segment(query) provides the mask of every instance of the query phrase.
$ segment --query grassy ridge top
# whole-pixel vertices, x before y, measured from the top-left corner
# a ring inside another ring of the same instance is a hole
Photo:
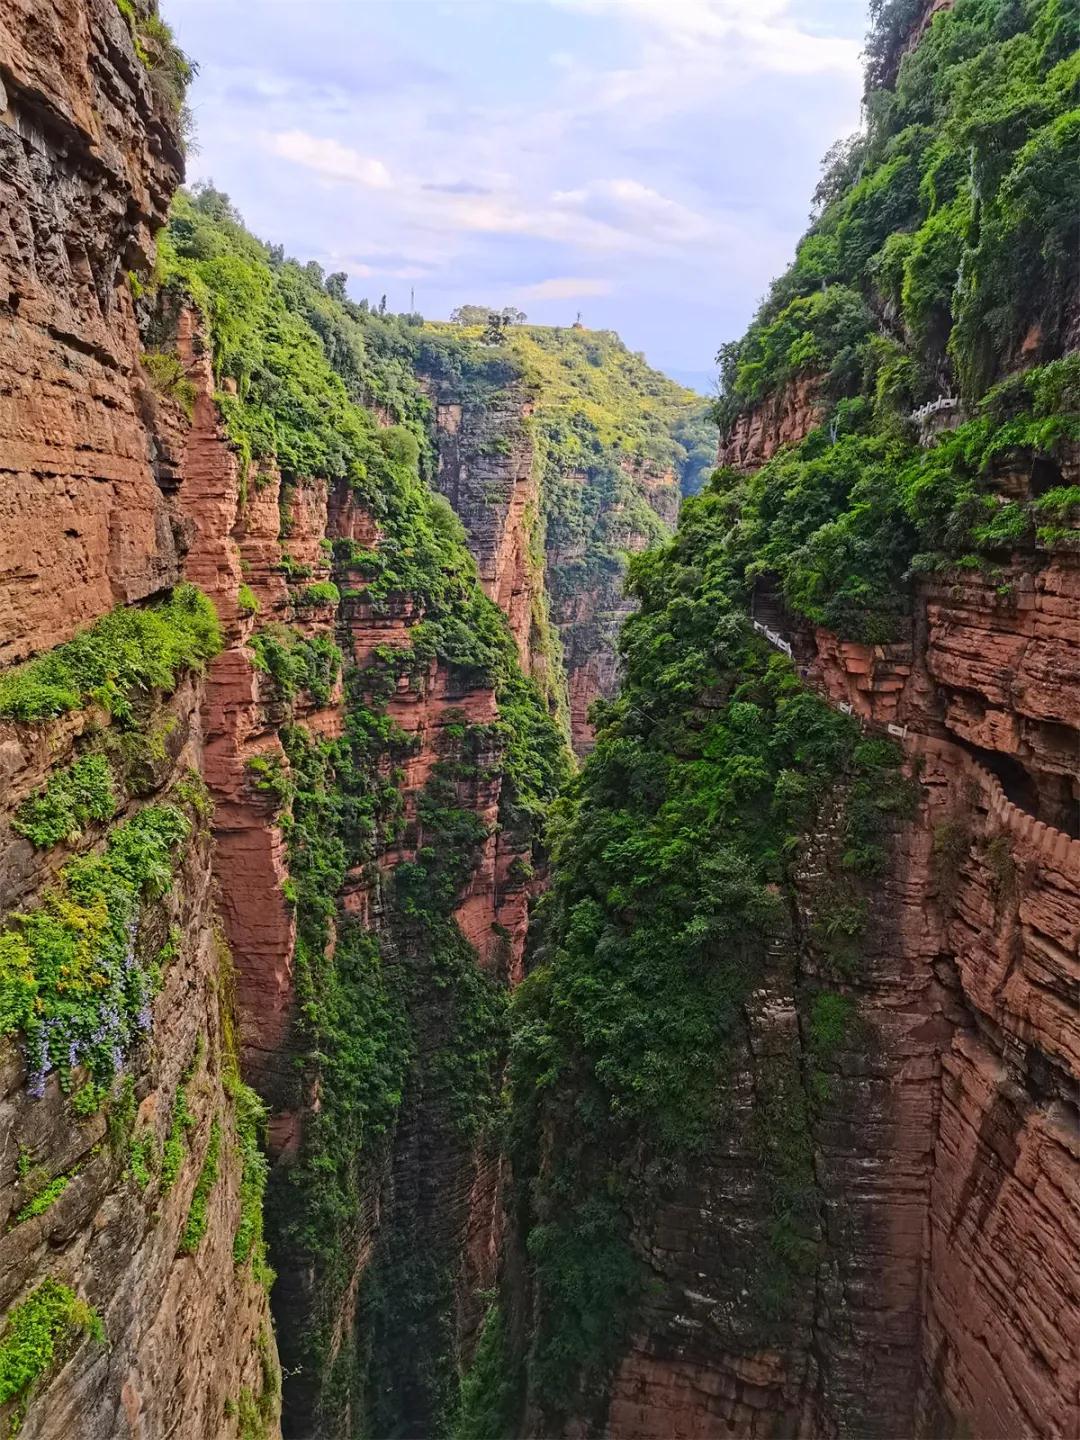
[[[696,493],[715,461],[715,430],[707,415],[707,400],[650,366],[641,352],[631,351],[614,331],[518,324],[505,327],[500,344],[485,343],[485,325],[427,322],[424,327],[424,359],[441,352],[447,380],[457,380],[467,393],[469,376],[504,382],[512,376],[524,381],[534,392],[538,425],[548,436],[580,437],[578,460],[586,466],[589,450],[617,450],[630,460],[661,472],[671,468],[678,474],[684,493]],[[572,465],[574,456],[563,457]]]
[[[642,353],[630,351],[617,334],[609,330],[590,330],[579,326],[557,327],[521,324],[507,328],[503,345],[535,392],[539,415],[588,424],[602,445],[615,445],[665,468],[680,464],[677,435],[682,427],[703,417],[704,399],[650,366]],[[482,341],[483,327],[434,323],[427,327],[439,334],[477,345]]]

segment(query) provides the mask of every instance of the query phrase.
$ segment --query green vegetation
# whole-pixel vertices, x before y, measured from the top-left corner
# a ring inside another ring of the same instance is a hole
[[[249,641],[255,668],[270,676],[279,695],[284,699],[292,699],[299,691],[306,691],[318,704],[328,704],[343,663],[341,651],[329,636],[321,635],[306,637],[279,622],[263,626]]]
[[[248,584],[240,584],[237,595],[237,602],[240,612],[245,615],[253,615],[259,612],[259,600]]]
[[[815,200],[820,208],[790,268],[775,284],[745,337],[720,351],[723,396],[714,409],[722,427],[797,377],[811,385],[827,417],[821,428],[745,482],[728,481],[742,534],[739,563],[746,580],[765,572],[778,580],[789,609],[848,637],[878,642],[902,635],[914,574],[953,565],[990,565],[993,556],[1027,544],[1075,547],[1078,538],[1066,487],[1011,503],[995,491],[995,476],[1004,469],[1057,471],[1067,447],[1080,437],[1080,360],[1061,356],[1074,277],[1065,260],[1080,244],[1080,226],[1067,179],[1080,165],[1080,112],[1075,109],[1080,60],[1059,0],[963,0],[937,17],[917,49],[900,60],[900,40],[918,7],[896,0],[875,7],[865,133],[833,148]],[[927,450],[917,448],[907,417],[914,408],[943,394],[959,395],[968,420]]]
[[[73,1112],[78,1119],[88,1119],[99,1111],[107,1098],[107,1087],[94,1081],[87,1081],[71,1096],[70,1105]]]
[[[297,916],[295,1072],[276,1105],[308,1105],[299,1156],[274,1168],[268,1182],[266,1231],[276,1266],[313,1275],[310,1308],[293,1314],[279,1337],[297,1400],[329,1434],[343,1414],[382,1406],[381,1396],[416,1384],[430,1413],[450,1413],[456,1400],[449,1255],[431,1252],[416,1287],[395,1285],[385,1307],[375,1294],[389,1254],[425,1244],[406,1206],[383,1215],[386,1248],[370,1269],[371,1355],[339,1342],[339,1305],[353,1279],[355,1256],[403,1112],[460,1152],[494,1123],[505,1040],[505,984],[482,973],[450,914],[485,833],[456,787],[503,775],[499,822],[529,870],[546,806],[568,767],[564,744],[535,685],[522,676],[505,618],[484,595],[458,519],[424,481],[433,472],[429,405],[411,372],[421,332],[407,320],[376,314],[345,299],[343,278],[299,265],[248,236],[225,197],[205,189],[178,199],[161,253],[155,340],[166,350],[177,301],[191,299],[207,319],[220,406],[231,441],[258,485],[258,467],[277,462],[288,486],[320,479],[348,488],[379,524],[378,551],[335,541],[331,577],[294,591],[297,606],[364,603],[376,615],[410,615],[409,645],[380,647],[365,671],[347,664],[332,639],[271,622],[248,642],[268,694],[292,714],[301,695],[324,705],[341,678],[345,689],[344,734],[327,739],[291,722],[280,731],[286,757],[256,756],[248,766],[249,784],[271,797],[287,841],[290,873],[285,893]],[[461,690],[492,685],[499,718],[490,726],[447,725],[447,749],[420,800],[415,833],[405,832],[400,767],[415,745],[384,713],[401,679],[421,692],[435,662]],[[234,1251],[238,1264],[260,1252],[259,1197],[267,1172],[256,1139],[261,1113],[234,1090],[244,1203]],[[342,892],[395,842],[415,850],[415,860],[397,866],[379,939],[343,907]],[[179,1113],[162,1162],[162,1185],[176,1172],[185,1122]],[[281,567],[290,585],[311,580],[311,569],[286,556]],[[400,1340],[410,1323],[423,1323],[424,1342],[404,1352]],[[379,425],[371,406],[378,403],[396,424]]]
[[[280,1375],[270,1353],[270,1341],[265,1332],[260,1332],[258,1343],[258,1354],[262,1376],[258,1396],[246,1387],[242,1388],[237,1402],[226,1401],[225,1411],[227,1418],[237,1418],[239,1440],[269,1440],[279,1408],[280,1394]]]
[[[269,1291],[276,1276],[268,1262],[264,1226],[264,1202],[270,1164],[263,1149],[268,1110],[256,1092],[241,1080],[235,1030],[235,974],[231,955],[224,934],[219,931],[215,937],[218,959],[218,987],[222,1085],[231,1105],[235,1142],[234,1153],[240,1164],[240,1213],[233,1239],[233,1258],[237,1268],[250,1264],[254,1278]]]
[[[168,601],[147,608],[121,607],[102,617],[68,642],[0,676],[0,717],[22,722],[39,721],[93,704],[101,705],[122,722],[131,718],[133,701],[139,692],[173,691],[182,672],[200,667],[221,649],[220,628],[211,602],[192,585],[177,585]]]
[[[105,756],[98,754],[88,754],[51,776],[45,787],[18,808],[12,822],[13,828],[43,850],[64,841],[69,843],[79,838],[89,821],[105,821],[111,819],[117,806],[112,774]]]
[[[983,394],[1003,364],[1017,361],[1026,336],[1037,335],[1039,361],[1056,357],[1064,337],[1070,255],[1075,253],[1080,228],[1068,181],[1080,158],[1080,111],[1075,110],[1078,72],[1074,24],[1058,0],[962,0],[937,17],[919,46],[896,66],[898,43],[918,8],[910,0],[878,5],[870,41],[866,132],[831,150],[816,200],[820,208],[789,269],[775,284],[745,338],[721,351],[724,396],[718,411],[722,423],[799,373],[821,379],[826,397],[868,393],[892,371],[895,405],[933,399],[955,380],[969,400]],[[879,333],[877,317],[887,305],[898,311],[889,339]]]
[[[823,1071],[843,1036],[848,1008],[842,988],[858,971],[858,936],[867,912],[866,889],[885,864],[887,836],[911,803],[894,746],[860,739],[858,725],[803,688],[792,667],[755,636],[745,617],[729,494],[716,482],[685,505],[677,538],[631,563],[631,587],[641,606],[622,631],[625,683],[618,700],[600,708],[597,748],[562,806],[554,833],[553,886],[545,900],[538,965],[515,995],[512,1064],[516,1168],[541,1309],[528,1371],[535,1399],[560,1414],[596,1394],[630,1327],[645,1281],[629,1241],[629,1214],[647,1215],[664,1187],[660,1179],[718,1142],[731,1101],[732,1076],[753,1061],[745,1051],[744,1005],[770,972],[770,944],[790,945],[793,867],[816,823],[839,802],[842,852],[818,884],[814,915],[804,940],[818,952],[817,972],[837,985],[835,1001],[806,995],[813,1065]],[[732,1250],[742,1322],[764,1339],[778,1332],[815,1252],[818,1204],[810,1160],[809,1118],[796,1049],[755,1066],[758,1108],[752,1128],[766,1231]]]
[[[174,1097],[169,1127],[162,1150],[160,1182],[162,1196],[167,1194],[176,1182],[190,1146],[190,1133],[196,1125],[196,1117],[192,1110],[190,1091],[195,1076],[202,1062],[205,1046],[204,1039],[200,1036],[199,1045],[183,1071]]]
[[[40,1215],[47,1211],[66,1189],[71,1179],[70,1175],[62,1174],[47,1183],[22,1206],[13,1223],[20,1224],[29,1219]]]
[[[208,1209],[210,1197],[218,1178],[221,1148],[222,1131],[220,1119],[216,1115],[212,1121],[206,1152],[192,1197],[186,1222],[179,1243],[179,1254],[193,1255],[198,1249],[205,1235],[208,1223]]]
[[[571,663],[579,663],[615,634],[596,639],[597,624],[613,632],[612,619],[579,621],[577,597],[588,591],[593,614],[612,618],[621,605],[628,551],[668,536],[681,494],[696,493],[715,462],[716,439],[704,400],[647,366],[642,355],[630,352],[612,332],[514,325],[491,337],[481,325],[425,326],[417,362],[422,372],[432,377],[439,394],[497,416],[514,386],[533,400],[534,414],[525,422],[535,445],[540,482],[540,512],[534,519],[534,565],[545,571],[553,618],[560,627],[562,649]],[[502,421],[488,446],[503,448],[511,438]],[[557,645],[549,638],[549,669],[558,671]],[[534,616],[534,627],[543,637],[548,617]]]
[[[147,956],[139,940],[142,904],[164,894],[171,887],[176,850],[191,828],[183,813],[173,805],[148,806],[110,833],[104,851],[70,860],[35,910],[9,915],[9,928],[0,935],[0,1033],[23,1030],[31,1062],[30,1093],[42,1094],[46,1072],[60,1066],[65,1073],[78,1063],[87,1066],[93,1079],[105,1084],[120,1067],[131,1047],[150,1026],[150,1005],[160,979],[159,956]]]
[[[187,89],[198,68],[177,45],[170,27],[157,13],[153,0],[116,0],[117,8],[127,25],[138,58],[146,69],[153,90],[167,110],[179,121],[180,137],[185,142],[189,141],[193,127],[190,115],[184,103]]]
[[[453,1431],[453,1440],[502,1440],[514,1434],[518,1400],[516,1367],[506,1340],[502,1313],[497,1305],[492,1305],[484,1319],[472,1365],[462,1380],[460,1408]]]
[[[865,134],[834,147],[815,200],[818,212],[790,270],[774,286],[745,338],[721,351],[723,394],[715,413],[724,427],[795,380],[805,380],[824,411],[820,427],[749,477],[722,471],[684,508],[675,540],[630,562],[630,588],[641,608],[623,628],[624,685],[617,700],[597,707],[597,748],[559,806],[552,829],[554,884],[544,900],[535,967],[512,1001],[512,1153],[536,1319],[526,1358],[528,1396],[552,1427],[602,1410],[608,1376],[634,1326],[649,1328],[652,1297],[635,1241],[703,1160],[732,1145],[750,1158],[760,1226],[723,1237],[725,1300],[711,1315],[736,1350],[781,1344],[825,1245],[811,1129],[816,1112],[834,1102],[839,1053],[864,1046],[856,999],[864,931],[892,832],[911,814],[914,787],[901,776],[899,752],[817,698],[753,632],[746,616],[755,586],[778,592],[791,612],[845,636],[881,643],[906,634],[912,577],[929,568],[993,564],[1019,546],[1070,544],[1077,497],[1061,478],[1061,460],[1080,436],[1080,365],[1061,353],[1074,286],[1062,263],[1080,239],[1066,176],[1075,172],[1077,55],[1057,0],[957,0],[909,56],[900,53],[918,3],[875,4]],[[494,1318],[466,1387],[462,1435],[508,1433],[521,1402]],[[960,426],[922,449],[908,418],[915,406],[955,391],[964,405]],[[754,997],[763,987],[794,1005],[798,1029],[753,1045]],[[946,886],[970,844],[961,824],[947,823],[936,840],[939,885]],[[1027,499],[997,493],[994,480],[1009,470],[1030,480]],[[823,856],[817,836],[838,836]]]
[[[288,482],[315,476],[349,483],[380,518],[408,486],[400,470],[402,431],[381,427],[365,403],[384,404],[420,444],[428,408],[410,375],[407,327],[397,319],[374,316],[330,290],[318,265],[303,267],[248,235],[226,196],[206,188],[175,197],[169,226],[159,243],[158,279],[166,297],[190,297],[208,319],[216,379],[235,381],[236,394],[221,390],[216,397],[232,442],[246,465],[275,459]]]
[[[197,388],[187,375],[177,355],[170,352],[150,351],[142,354],[141,363],[155,390],[160,394],[175,401],[190,420],[193,416]]]
[[[9,1229],[46,1212],[65,1190],[79,1167],[51,1178],[45,1166],[34,1163],[32,1153],[28,1148],[20,1146],[17,1167],[19,1192],[23,1202],[20,1209],[8,1225]]]
[[[252,1262],[257,1278],[269,1285],[272,1275],[267,1266],[264,1233],[263,1202],[269,1171],[269,1163],[260,1144],[260,1136],[265,1129],[266,1109],[254,1091],[234,1077],[227,1082],[227,1090],[233,1102],[237,1137],[237,1148],[241,1164],[240,1199],[240,1217],[233,1244],[234,1261],[239,1266]]]
[[[84,1335],[100,1343],[105,1343],[105,1332],[97,1312],[66,1285],[50,1277],[44,1280],[9,1312],[4,1332],[0,1339],[0,1405],[16,1402],[10,1422],[9,1434],[17,1434],[35,1387],[74,1350]]]
[[[133,1135],[129,1142],[128,1172],[140,1192],[145,1191],[153,1179],[159,1163],[158,1149],[155,1136],[151,1130],[147,1130],[143,1135],[137,1137]]]
[[[875,426],[866,400],[841,401],[829,423],[813,431],[802,444],[782,451],[748,478],[725,470],[715,480],[734,527],[728,562],[745,595],[762,575],[778,589],[789,611],[848,638],[874,643],[903,638],[910,614],[912,583],[919,573],[961,564],[986,566],[1024,545],[1057,543],[1076,532],[1063,526],[1061,537],[1040,523],[1051,517],[1072,515],[1066,486],[1025,501],[1007,501],[994,491],[994,466],[1016,464],[1030,473],[1033,455],[1053,456],[1080,436],[1080,357],[1070,356],[996,385],[974,408],[973,417],[926,450],[911,445],[896,431]]]
[[[340,601],[340,593],[337,586],[331,581],[313,583],[305,587],[294,596],[294,603],[299,607],[336,606]]]

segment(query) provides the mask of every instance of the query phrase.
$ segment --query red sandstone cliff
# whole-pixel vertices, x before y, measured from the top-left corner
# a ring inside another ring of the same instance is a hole
[[[506,614],[525,670],[543,679],[542,637],[537,632],[541,623],[542,581],[534,551],[539,501],[534,447],[528,423],[534,406],[524,386],[514,384],[482,404],[466,403],[447,397],[436,404],[436,432],[438,447],[437,486],[462,520],[486,592]]]
[[[591,481],[585,470],[567,469],[552,477],[532,420],[539,400],[526,384],[517,381],[490,395],[462,400],[449,382],[435,384],[438,467],[435,483],[461,519],[486,592],[507,614],[525,669],[539,682],[553,708],[566,713],[574,751],[583,756],[591,746],[593,733],[586,716],[595,699],[613,697],[618,682],[617,635],[634,604],[624,595],[622,563],[589,564],[596,536],[584,534],[569,545],[554,537],[547,522],[552,503],[543,488],[551,484],[585,490]],[[674,470],[624,456],[620,467],[629,486],[667,527],[674,528],[679,506],[679,484]],[[592,525],[611,552],[635,553],[651,542],[622,501],[604,499]]]
[[[699,1165],[639,1240],[659,1283],[616,1379],[605,1433],[620,1440],[771,1434],[947,1435],[1067,1437],[1076,1433],[1080,1284],[1075,1273],[1080,1161],[1075,1102],[1080,1073],[1080,846],[1076,825],[1080,792],[1080,562],[1074,550],[1015,553],[991,582],[968,571],[920,585],[910,641],[883,647],[848,643],[777,613],[769,621],[787,636],[810,684],[860,718],[868,733],[894,736],[920,789],[918,812],[896,837],[888,873],[876,896],[854,990],[860,1024],[831,1067],[829,1089],[814,1118],[815,1166],[829,1259],[799,1306],[786,1341],[769,1350],[746,1348],[722,1300],[733,1262],[728,1241],[756,1225],[745,1175],[754,1158],[736,1138],[747,1129],[759,1061],[806,1035],[799,990],[817,972],[812,928],[773,948],[769,981],[747,1012],[742,1128],[734,1117],[730,1145]],[[808,906],[836,848],[826,823],[799,865]],[[998,481],[1011,495],[1028,496],[1031,476],[1014,460]]]
[[[183,1416],[183,1434],[208,1440],[239,1434],[238,1401],[261,1396],[269,1434],[276,1431],[272,1388],[276,1365],[265,1290],[232,1253],[240,1208],[234,1108],[223,1078],[228,1067],[227,957],[215,934],[210,837],[191,804],[190,776],[204,769],[203,682],[188,676],[170,698],[141,696],[136,723],[121,734],[97,708],[35,725],[0,725],[0,907],[33,906],[65,859],[101,848],[109,827],[92,825],[76,843],[39,851],[11,829],[12,813],[59,767],[89,751],[110,756],[123,819],[160,800],[184,806],[194,828],[167,895],[147,908],[140,923],[140,946],[169,946],[170,959],[148,1020],[149,1037],[128,1060],[131,1114],[119,1096],[85,1119],[74,1114],[54,1072],[37,1100],[26,1094],[27,1074],[21,1045],[0,1040],[0,1312],[8,1312],[47,1277],[68,1286],[101,1316],[108,1344],[85,1341],[35,1386],[21,1434],[36,1437],[164,1436]],[[111,0],[9,0],[0,13],[0,470],[0,663],[45,652],[119,603],[141,601],[179,581],[188,531],[159,460],[152,398],[141,375],[133,290],[151,264],[154,238],[183,167],[173,118],[152,87],[121,12]],[[174,1183],[139,1185],[129,1167],[129,1130],[158,1157],[182,1086],[190,1114]],[[221,1128],[221,1159],[209,1200],[206,1233],[194,1254],[177,1252],[217,1121]],[[42,1213],[23,1218],[31,1186],[67,1177],[66,1187]]]
[[[563,646],[572,745],[579,757],[591,750],[595,734],[587,716],[597,699],[612,699],[620,683],[617,643],[622,624],[633,611],[635,602],[625,594],[622,566],[591,567],[586,563],[589,544],[587,537],[571,546],[549,544],[547,555],[547,571],[551,597],[551,614]],[[666,526],[675,528],[680,498],[678,480],[672,468],[659,469],[645,461],[624,460],[621,467],[629,482]],[[640,553],[653,541],[619,504],[601,511],[596,523],[606,527],[611,544],[627,554]],[[584,485],[587,477],[572,472],[567,478]]]
[[[344,594],[339,606],[300,606],[295,592],[331,576],[328,541],[340,538],[377,551],[380,529],[344,485],[328,491],[323,480],[301,480],[285,489],[275,467],[244,476],[217,412],[207,348],[196,343],[197,318],[187,310],[178,317],[177,349],[196,394],[191,422],[172,406],[164,445],[178,478],[178,502],[191,532],[185,574],[211,595],[226,625],[226,648],[209,668],[203,710],[206,739],[203,773],[214,802],[214,868],[226,936],[236,958],[236,993],[243,1069],[270,1104],[271,1160],[288,1166],[301,1147],[306,1118],[320,1105],[317,1068],[297,1086],[295,950],[297,920],[286,895],[288,852],[274,803],[253,785],[249,762],[270,759],[289,772],[280,732],[297,723],[318,736],[335,737],[345,727],[346,703],[340,678],[326,704],[301,691],[285,707],[269,678],[258,670],[248,642],[256,628],[283,621],[298,635],[333,634],[355,674],[366,672],[380,646],[406,647],[421,615],[407,597],[377,609],[364,600],[365,575],[347,564],[332,571]],[[343,1257],[353,1275],[338,1303],[333,1350],[352,1340],[365,1272],[379,1244],[381,1220],[424,1230],[426,1244],[454,1257],[457,1343],[469,1347],[483,1309],[476,1297],[494,1283],[502,1227],[501,1160],[452,1135],[434,1102],[407,1099],[392,1142],[369,1176],[361,1207],[366,1218]],[[396,781],[402,800],[396,836],[366,865],[347,875],[341,908],[397,948],[403,943],[386,935],[386,887],[395,864],[413,857],[426,840],[417,801],[437,762],[452,755],[463,725],[487,726],[499,719],[491,684],[465,683],[453,668],[433,659],[420,675],[403,676],[383,708],[403,753]],[[499,825],[500,755],[477,756],[476,778],[457,783],[457,800],[481,821],[486,835],[453,914],[481,967],[511,985],[521,978],[532,881],[517,841]],[[279,1315],[291,1335],[316,1299],[313,1273],[280,1258]],[[502,559],[521,538],[521,505],[512,504],[513,521],[497,532],[484,577],[488,590],[507,601],[511,623],[523,613],[503,591]],[[305,1375],[286,1395],[286,1415],[293,1433],[307,1433],[319,1401],[319,1375]],[[415,1017],[420,1044],[431,1046],[447,1020],[437,992],[416,1002],[431,1011]],[[244,614],[236,600],[241,583],[249,586],[258,605],[257,615]],[[303,582],[289,580],[285,558],[303,569]],[[397,963],[420,963],[406,943]]]
[[[0,568],[0,661],[6,664],[69,638],[73,631],[117,603],[139,600],[168,584],[178,574],[179,548],[167,500],[156,483],[150,443],[140,411],[145,392],[138,365],[140,346],[128,273],[148,270],[154,231],[161,225],[183,164],[171,121],[156,100],[117,7],[108,0],[11,0],[0,16],[0,314],[0,362],[6,381],[0,400],[0,467],[4,472],[2,532],[12,550]]]
[[[756,469],[770,459],[782,447],[799,443],[821,422],[824,412],[818,395],[819,381],[815,376],[800,376],[738,416],[727,433],[721,437],[718,454],[718,465],[744,472]]]

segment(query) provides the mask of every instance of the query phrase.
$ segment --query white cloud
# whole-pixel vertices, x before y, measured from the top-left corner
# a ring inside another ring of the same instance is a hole
[[[521,27],[488,26],[485,17],[507,0],[471,5],[409,0],[423,24],[398,27],[396,6],[359,6],[347,0],[298,8],[260,0],[170,0],[170,13],[200,30],[187,43],[205,61],[193,97],[203,141],[192,169],[227,188],[256,231],[390,295],[390,302],[404,305],[415,282],[419,306],[437,313],[481,295],[530,305],[611,294],[596,307],[633,339],[707,361],[720,341],[739,332],[771,275],[782,269],[801,229],[820,154],[858,121],[858,38],[866,0],[524,0]],[[365,58],[369,42],[388,58],[375,67]]]
[[[275,155],[300,165],[332,180],[360,185],[367,188],[384,189],[391,185],[390,172],[382,161],[367,156],[331,138],[318,138],[298,129],[266,135],[267,146]]]
[[[596,180],[587,186],[555,193],[553,199],[560,205],[570,207],[636,237],[639,242],[672,243],[690,245],[717,234],[717,222],[632,177]]]
[[[516,182],[503,172],[485,171],[485,183],[449,183],[399,172],[392,179],[387,166],[332,138],[295,130],[262,133],[264,149],[335,183],[368,191],[384,191],[399,220],[417,232],[429,230],[444,236],[469,234],[532,238],[587,250],[653,253],[670,246],[694,244],[715,231],[710,220],[638,180],[627,178],[601,179],[574,189],[545,191],[539,173]]]
[[[550,0],[553,4],[636,24],[648,31],[659,45],[685,55],[704,48],[713,51],[741,52],[758,70],[795,74],[817,74],[833,71],[858,73],[860,48],[856,41],[817,34],[799,26],[790,15],[790,0],[619,0],[616,6],[609,0]]]
[[[515,293],[520,300],[561,300],[608,295],[612,293],[613,287],[610,281],[596,278],[576,277],[554,277],[520,288]]]

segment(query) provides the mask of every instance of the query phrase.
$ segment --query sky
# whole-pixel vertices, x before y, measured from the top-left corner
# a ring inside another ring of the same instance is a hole
[[[858,128],[864,0],[212,0],[162,0],[162,12],[200,71],[189,95],[197,132],[187,178],[212,181],[229,194],[253,232],[299,259],[346,271],[353,298],[387,296],[387,307],[444,319],[461,303],[518,307],[534,322],[609,328],[675,378],[711,392],[718,346],[742,333],[772,277],[784,269],[803,230],[822,155],[835,139]]]

